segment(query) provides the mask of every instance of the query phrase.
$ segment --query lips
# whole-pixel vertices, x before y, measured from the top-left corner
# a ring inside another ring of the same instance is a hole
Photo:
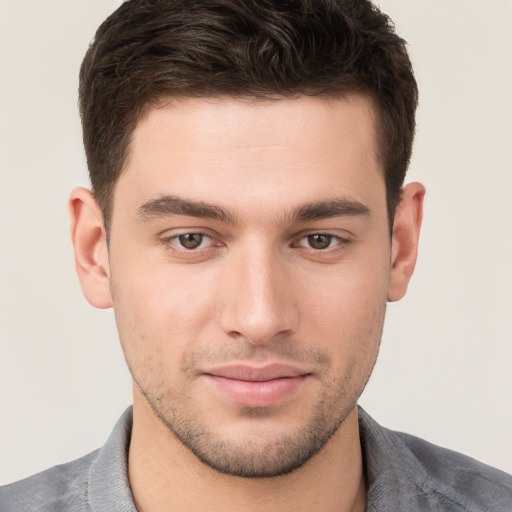
[[[260,368],[246,365],[234,365],[217,368],[208,371],[204,375],[218,392],[237,405],[249,407],[267,407],[278,404],[292,397],[308,378],[310,374],[298,368],[292,366],[279,364],[272,364]]]

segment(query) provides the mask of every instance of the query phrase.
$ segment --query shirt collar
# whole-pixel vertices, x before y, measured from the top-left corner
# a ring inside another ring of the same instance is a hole
[[[419,462],[407,446],[396,433],[381,426],[368,415],[362,408],[358,407],[360,436],[365,474],[367,485],[367,512],[381,511],[408,512],[416,508],[411,508],[411,504],[416,502],[417,498],[423,492],[419,483],[427,478],[425,469]]]
[[[128,479],[128,456],[132,425],[132,407],[129,407],[121,416],[104,446],[99,450],[98,455],[92,464],[90,470],[88,488],[88,502],[93,512],[137,512],[134,503]]]
[[[411,501],[420,492],[415,482],[425,471],[412,456],[408,449],[397,442],[396,434],[382,427],[369,416],[363,409],[358,407],[359,425],[364,467],[368,491],[367,512],[390,510],[397,512],[408,511]],[[134,503],[128,479],[128,456],[132,425],[132,407],[129,407],[118,421],[104,446],[100,450],[90,469],[88,488],[88,503],[94,512],[137,512]],[[412,469],[416,478],[410,474]],[[388,505],[383,509],[383,503]]]

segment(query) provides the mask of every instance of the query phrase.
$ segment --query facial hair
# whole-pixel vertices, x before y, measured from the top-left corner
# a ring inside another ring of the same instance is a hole
[[[359,372],[358,361],[352,360],[347,363],[343,375],[333,376],[331,371],[332,363],[328,354],[320,350],[303,349],[287,344],[270,347],[256,347],[248,343],[239,343],[236,348],[228,347],[214,352],[210,350],[199,350],[186,355],[181,363],[180,372],[189,381],[193,379],[199,365],[205,361],[218,363],[226,361],[240,360],[258,362],[272,359],[277,355],[293,363],[311,362],[322,369],[321,391],[308,420],[301,428],[280,433],[264,433],[243,435],[241,440],[231,439],[219,433],[215,425],[210,425],[202,418],[199,409],[180,406],[180,398],[188,392],[183,389],[177,393],[173,390],[141,385],[134,376],[134,380],[155,414],[177,440],[206,465],[223,474],[249,478],[267,478],[285,475],[300,467],[321,450],[338,429],[355,406],[373,369],[373,363],[363,380],[353,378],[354,372]],[[239,416],[250,421],[257,421],[274,414],[273,408],[264,407],[240,407]],[[354,388],[354,382],[360,382],[358,387]]]

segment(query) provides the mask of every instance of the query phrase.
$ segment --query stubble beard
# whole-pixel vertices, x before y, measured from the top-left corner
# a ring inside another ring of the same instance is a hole
[[[364,380],[355,389],[353,385],[352,375],[358,363],[352,361],[344,377],[334,378],[322,384],[321,398],[316,404],[310,419],[304,426],[296,430],[269,437],[265,435],[257,436],[253,434],[238,441],[224,437],[208,425],[197,412],[191,412],[190,408],[178,408],[175,393],[147,392],[135,381],[154,413],[174,437],[203,463],[214,470],[223,474],[247,478],[265,478],[278,477],[289,473],[302,466],[320,451],[340,427],[348,415],[356,406],[357,401],[364,388],[373,368],[372,364]],[[255,408],[245,407],[240,409],[240,415],[256,422],[272,414],[272,410],[265,408]]]

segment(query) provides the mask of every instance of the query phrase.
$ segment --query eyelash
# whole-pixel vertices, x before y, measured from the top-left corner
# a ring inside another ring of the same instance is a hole
[[[161,239],[161,243],[168,249],[175,253],[183,254],[188,255],[196,255],[200,254],[209,248],[211,244],[206,248],[192,249],[180,248],[175,246],[173,242],[179,239],[179,237],[187,235],[199,235],[210,239],[215,242],[215,239],[209,234],[205,232],[199,231],[189,231],[166,237]]]
[[[330,253],[335,251],[342,250],[349,242],[350,244],[350,239],[329,233],[321,232],[313,232],[302,236],[297,240],[299,241],[293,245],[295,246],[304,248],[304,249],[313,251],[316,253]],[[311,237],[329,237],[329,246],[325,248],[321,249],[316,249],[313,247],[308,247],[301,245],[302,241]],[[330,245],[332,241],[336,242],[331,248]]]
[[[186,257],[194,257],[200,256],[214,245],[216,240],[211,234],[201,231],[194,230],[176,234],[161,239],[161,243],[174,254]],[[317,231],[303,234],[292,242],[291,247],[300,248],[316,255],[326,255],[336,253],[345,249],[347,245],[351,243],[351,239],[342,237],[331,233]],[[179,238],[186,235],[198,235],[210,239],[212,243],[210,243],[207,247],[194,249],[179,248],[176,243]],[[305,247],[299,243],[311,236],[321,236],[330,237],[329,245],[333,240],[336,242],[334,246],[321,249],[317,249],[310,247]],[[217,242],[217,248],[225,244]]]

